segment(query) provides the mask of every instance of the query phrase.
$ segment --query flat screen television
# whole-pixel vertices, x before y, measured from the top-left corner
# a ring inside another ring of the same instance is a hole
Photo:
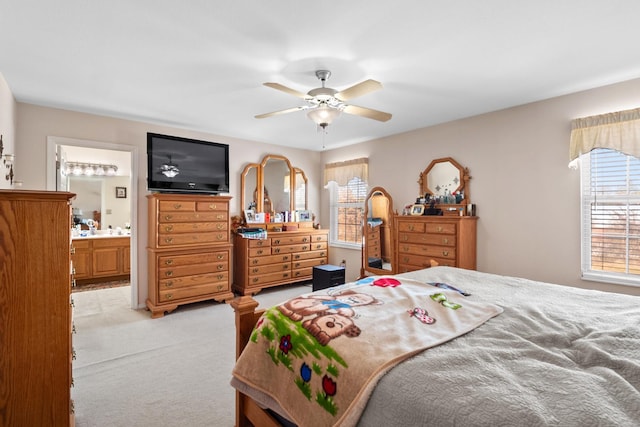
[[[208,193],[214,194],[229,192],[229,146],[225,144],[151,133],[147,133],[147,186],[149,191],[173,192]]]

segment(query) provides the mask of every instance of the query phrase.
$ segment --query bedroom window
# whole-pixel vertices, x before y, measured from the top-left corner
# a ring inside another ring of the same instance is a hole
[[[611,149],[599,148],[581,156],[582,210],[582,275],[584,279],[617,283],[640,285],[640,159]]]
[[[367,195],[368,159],[364,158],[350,161],[330,164],[325,165],[325,184],[330,194],[330,245],[360,249],[362,245],[362,229],[364,209],[364,203]]]

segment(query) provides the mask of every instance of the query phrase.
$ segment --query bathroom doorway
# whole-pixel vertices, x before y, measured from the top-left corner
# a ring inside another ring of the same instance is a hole
[[[95,233],[109,233],[108,225],[112,226],[111,233],[128,235],[130,239],[129,259],[130,273],[131,308],[135,309],[139,308],[138,288],[137,212],[138,150],[137,146],[61,137],[47,137],[47,189],[80,193],[87,186],[82,183],[88,179],[99,184],[91,185],[96,191],[74,203],[74,222],[78,222],[78,233],[83,228],[82,224],[92,224],[98,217],[100,225]],[[98,167],[116,166],[119,172],[109,177],[87,176],[78,172],[76,174],[70,173],[69,163],[82,163],[84,167],[91,165]]]

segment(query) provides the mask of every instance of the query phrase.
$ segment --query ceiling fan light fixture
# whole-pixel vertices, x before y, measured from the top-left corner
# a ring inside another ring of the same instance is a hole
[[[340,110],[332,108],[327,105],[323,103],[316,108],[311,110],[307,114],[308,118],[312,120],[315,124],[324,128],[332,123],[340,114]]]

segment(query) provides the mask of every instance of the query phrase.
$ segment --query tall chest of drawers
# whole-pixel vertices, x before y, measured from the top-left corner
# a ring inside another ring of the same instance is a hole
[[[223,196],[168,194],[150,194],[148,198],[149,215],[148,270],[148,297],[146,304],[154,319],[174,310],[180,305],[206,300],[225,301],[232,298],[230,270],[232,263],[232,246],[230,234],[229,197]]]
[[[396,216],[394,227],[396,250],[395,249],[397,272],[401,273],[430,267],[434,262],[442,266],[450,266],[476,270],[477,217],[467,216],[460,217],[434,216]]]
[[[71,398],[73,351],[72,347],[71,252],[71,210],[70,201],[74,195],[65,192],[0,190],[0,426],[74,426],[73,404]]]
[[[269,231],[267,239],[248,239],[236,234],[234,244],[235,255],[234,280],[234,290],[243,295],[254,294],[265,288],[309,280],[313,279],[313,266],[328,264],[328,230],[318,230],[311,228],[302,228],[297,231]]]

